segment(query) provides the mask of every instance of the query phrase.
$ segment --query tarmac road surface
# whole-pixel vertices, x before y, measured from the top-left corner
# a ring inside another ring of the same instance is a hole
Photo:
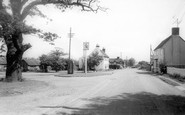
[[[3,99],[0,98],[0,102],[3,106],[0,107],[0,114],[7,115],[71,115],[185,115],[185,94],[183,90],[181,90],[175,86],[167,83],[157,77],[159,76],[152,75],[147,72],[135,69],[124,69],[115,71],[114,74],[110,75],[94,77],[77,77],[65,78],[49,76],[41,76],[33,77],[28,75],[27,78],[29,79],[42,81],[46,82],[51,85],[47,90],[43,90],[39,92],[33,92],[32,94],[28,94],[12,97],[3,97]],[[13,104],[8,106],[8,102]],[[7,106],[8,107],[13,108],[8,110]]]
[[[135,69],[125,69],[117,71],[112,75],[106,78],[98,84],[84,93],[78,97],[74,99],[63,105],[61,105],[55,114],[60,115],[66,115],[70,114],[81,115],[153,115],[181,115],[185,114],[185,93],[181,90],[173,85],[167,83],[162,80],[157,76],[149,74],[148,72]]]

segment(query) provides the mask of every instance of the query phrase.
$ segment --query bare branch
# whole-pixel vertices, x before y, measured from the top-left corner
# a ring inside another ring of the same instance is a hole
[[[22,20],[24,20],[29,13],[32,8],[37,5],[41,4],[43,2],[40,0],[39,1],[35,1],[31,3],[27,6],[26,6],[22,12],[21,19]]]
[[[22,46],[22,51],[24,52],[30,48],[32,47],[30,43],[27,44],[23,45]]]
[[[0,10],[4,9],[3,8],[3,0],[0,0]]]
[[[98,5],[96,9],[92,8],[91,4],[96,2],[96,0],[78,0],[74,1],[70,0],[37,0],[30,3],[30,4],[26,6],[22,12],[22,18],[20,19],[24,20],[25,19],[27,15],[29,15],[30,12],[33,7],[39,5],[54,4],[58,4],[68,7],[72,6],[76,6],[81,7],[83,11],[90,11],[97,12],[100,8]]]
[[[10,4],[12,11],[13,15],[17,17],[18,16],[20,16],[21,8],[22,8],[21,4],[21,0],[10,0]]]

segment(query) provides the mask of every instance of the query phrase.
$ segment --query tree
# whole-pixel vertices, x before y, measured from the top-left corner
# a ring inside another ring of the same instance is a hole
[[[128,61],[128,66],[130,66],[130,67],[135,65],[135,59],[134,58],[130,58]]]
[[[62,56],[68,55],[61,50],[57,49],[52,51],[51,52],[49,55],[51,63],[51,65],[49,65],[53,68],[52,69],[56,71],[56,72],[65,68],[66,62],[67,64],[66,60],[61,57]]]
[[[87,60],[87,64],[90,70],[94,70],[96,65],[97,67],[103,59],[104,58],[97,53],[99,52],[94,52],[96,53],[91,53],[93,54],[89,56]]]
[[[144,61],[140,61],[139,60],[138,65],[140,69],[144,69],[149,70],[150,68],[150,64],[148,62]]]
[[[51,53],[47,55],[43,55],[39,58],[41,63],[40,64],[41,66],[40,67],[43,72],[48,72],[47,67],[50,66],[51,66],[52,70],[55,70],[56,72],[60,70],[65,69],[65,66],[67,62],[68,61],[60,56],[63,56],[67,54],[65,53],[61,50],[54,50],[50,52]]]
[[[1,46],[7,45],[7,51],[6,55],[7,65],[5,81],[21,81],[22,77],[21,67],[22,65],[21,63],[22,57],[25,51],[31,47],[31,44],[23,44],[23,35],[28,34],[36,34],[41,38],[42,38],[47,41],[51,41],[55,40],[58,36],[56,34],[48,32],[44,32],[41,30],[35,28],[26,24],[26,19],[29,15],[30,16],[38,15],[42,17],[46,17],[39,9],[37,6],[42,5],[49,5],[53,4],[58,8],[62,10],[66,8],[71,8],[75,6],[81,7],[83,11],[96,11],[101,8],[100,6],[96,6],[97,0],[0,0],[0,39],[2,39],[4,43],[5,44]]]
[[[47,67],[51,65],[51,61],[50,57],[44,54],[43,55],[39,57],[40,63],[40,69],[44,72],[48,72],[48,71]]]

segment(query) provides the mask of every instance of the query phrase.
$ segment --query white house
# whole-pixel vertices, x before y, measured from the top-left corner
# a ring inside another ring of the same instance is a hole
[[[103,57],[103,59],[98,66],[95,67],[95,70],[108,70],[109,68],[109,56],[106,54],[105,49],[104,47],[102,50],[101,50],[99,45],[97,44],[95,49],[93,50],[89,56],[90,56],[94,53],[99,53],[97,54]]]

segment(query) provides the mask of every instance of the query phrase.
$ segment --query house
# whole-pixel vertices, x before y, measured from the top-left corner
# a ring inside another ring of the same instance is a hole
[[[39,60],[32,58],[24,58],[22,61],[23,72],[24,71],[38,71],[39,70],[40,62]]]
[[[154,50],[154,54],[153,65],[154,72],[161,72],[160,67],[160,66],[173,67],[180,68],[184,68],[185,66],[185,43],[184,39],[182,39],[179,35],[179,28],[177,27],[173,28],[172,29],[172,35],[171,35],[167,38],[162,41]]]
[[[116,58],[110,58],[109,61],[110,65],[109,63],[109,68],[112,69],[122,69],[124,65],[124,60],[118,57]]]
[[[98,53],[98,55],[103,57],[103,59],[97,67],[96,65],[94,69],[97,71],[102,70],[108,70],[109,68],[109,56],[106,54],[105,49],[106,48],[100,49],[100,46],[97,44],[95,49],[92,51],[88,57],[95,53]],[[84,66],[84,57],[81,57],[79,60],[79,70],[83,70]]]
[[[96,71],[101,70],[108,70],[109,68],[109,57],[106,53],[106,51],[104,47],[102,50],[101,50],[99,45],[97,44],[95,49],[93,50],[89,56],[90,56],[94,53],[98,53],[98,55],[103,57],[103,59],[98,66],[95,66],[95,70],[98,70]]]

